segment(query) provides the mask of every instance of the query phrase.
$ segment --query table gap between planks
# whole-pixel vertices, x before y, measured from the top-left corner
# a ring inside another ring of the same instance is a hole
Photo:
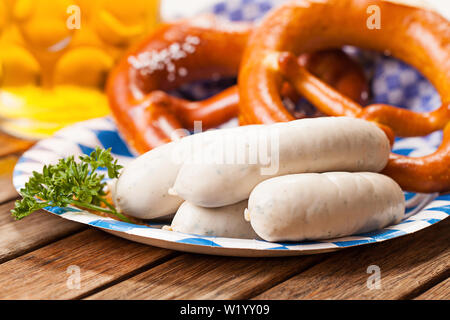
[[[178,252],[144,245],[119,238],[93,228],[69,221],[43,211],[38,212],[20,221],[14,221],[9,214],[18,196],[12,186],[11,173],[18,156],[32,144],[0,133],[0,289],[0,299],[450,299],[450,218],[414,234],[381,243],[346,249],[330,253],[306,256],[279,258],[245,258],[210,256]],[[368,272],[368,267],[374,265],[380,267],[381,279],[379,288],[369,289],[372,274]],[[73,270],[79,270],[81,279],[79,288],[69,281]]]

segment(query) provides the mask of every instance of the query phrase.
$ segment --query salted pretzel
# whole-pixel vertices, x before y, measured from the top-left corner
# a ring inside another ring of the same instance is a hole
[[[109,76],[106,89],[111,109],[119,130],[126,140],[137,152],[142,153],[184,135],[182,122],[185,116],[194,114],[198,106],[184,103],[175,103],[176,112],[170,108],[174,103],[183,101],[170,96],[166,92],[177,88],[186,83],[202,79],[236,76],[244,47],[245,47],[251,25],[243,23],[230,23],[207,16],[196,18],[163,25],[122,59]],[[199,121],[207,120],[219,123],[235,114],[238,97],[236,89],[229,89],[220,96],[202,101],[209,106],[207,117],[198,119]]]
[[[231,87],[213,97],[200,101],[189,101],[172,96],[166,93],[183,85],[198,80],[236,77],[252,24],[231,22],[209,15],[179,21],[161,26],[157,31],[126,55],[110,75],[107,85],[107,93],[111,109],[119,129],[123,136],[137,152],[142,153],[186,134],[182,129],[192,129],[194,121],[201,121],[203,130],[217,126],[238,115],[239,94],[236,86]],[[364,104],[367,97],[368,87],[361,67],[340,50],[333,50],[310,54],[306,54],[296,59],[298,63],[346,95]],[[298,94],[285,82],[282,94],[292,100],[298,99]],[[240,124],[246,124],[247,120],[240,116]]]
[[[335,116],[352,116],[374,121],[391,128],[397,136],[421,136],[445,128],[444,139],[438,150],[431,155],[415,158],[392,154],[384,173],[394,178],[404,190],[419,192],[433,192],[450,190],[450,130],[449,126],[450,114],[450,23],[438,14],[422,9],[375,0],[300,0],[287,3],[272,11],[253,32],[244,55],[238,79],[241,102],[241,113],[252,123],[267,123],[293,120],[292,116],[283,106],[280,96],[280,89],[284,81],[288,80],[298,92],[325,114]],[[294,57],[307,52],[312,52],[344,46],[349,45],[381,52],[387,52],[417,68],[435,87],[439,93],[443,102],[441,108],[429,113],[420,113],[384,105],[374,105],[363,108],[356,102],[344,96],[307,71],[304,67],[299,65]],[[381,25],[379,29],[369,29],[367,23],[368,17],[367,8],[374,5],[378,6],[381,17]]]

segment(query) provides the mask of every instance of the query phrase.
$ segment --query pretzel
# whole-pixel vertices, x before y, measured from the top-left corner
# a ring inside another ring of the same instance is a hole
[[[439,149],[432,155],[414,158],[392,154],[384,173],[395,179],[404,190],[419,192],[436,192],[450,190],[449,128],[450,108],[450,23],[438,14],[422,9],[375,0],[300,0],[285,4],[269,13],[259,26],[255,29],[249,42],[242,61],[238,81],[241,100],[241,112],[250,123],[269,123],[279,121],[289,121],[294,118],[283,106],[279,93],[284,81],[289,81],[294,88],[321,111],[328,115],[358,117],[379,123],[385,128],[390,127],[397,136],[418,136],[442,129],[446,126],[444,139]],[[435,87],[439,93],[443,102],[441,108],[429,113],[419,113],[384,105],[372,105],[363,109],[359,104],[338,92],[307,71],[303,66],[299,65],[294,57],[304,53],[349,45],[389,53],[417,68]],[[381,17],[381,29],[368,29],[367,24],[368,17],[367,8],[373,5],[378,6]]]
[[[235,114],[238,97],[236,89],[230,89],[220,95],[203,101],[203,104],[190,104],[165,93],[186,83],[202,79],[236,76],[244,47],[245,47],[251,25],[243,23],[230,23],[208,16],[201,16],[194,19],[189,19],[163,25],[124,57],[112,71],[108,79],[106,90],[112,112],[119,130],[129,144],[139,153],[143,153],[155,147],[187,134],[183,129],[182,121],[191,126],[190,117],[195,112],[206,117],[195,119],[206,122],[221,123]],[[200,112],[204,104],[210,107],[206,111]]]
[[[157,146],[178,138],[186,134],[185,129],[192,130],[194,121],[202,121],[202,129],[213,128],[237,116],[239,112],[239,96],[237,87],[233,86],[210,98],[200,101],[190,101],[172,96],[166,93],[187,83],[202,79],[215,79],[221,77],[236,77],[241,59],[252,25],[245,23],[233,23],[210,16],[201,16],[193,19],[188,19],[164,25],[122,59],[118,66],[112,71],[107,84],[107,93],[111,109],[119,130],[131,146],[139,153],[143,153]],[[368,95],[368,87],[361,67],[340,50],[332,50],[310,54],[306,54],[296,59],[300,65],[307,67],[311,72],[323,79],[345,94],[363,103]],[[283,87],[283,95],[294,101],[298,99],[298,94],[286,82]],[[246,120],[240,116],[240,125],[247,124]],[[303,117],[307,114],[297,113],[295,117]]]

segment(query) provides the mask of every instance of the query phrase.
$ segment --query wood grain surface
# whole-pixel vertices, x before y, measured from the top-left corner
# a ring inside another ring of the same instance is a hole
[[[447,278],[447,279],[437,284],[414,299],[425,300],[450,300],[450,278]]]
[[[42,210],[35,213],[19,221],[15,221],[9,211],[15,206],[13,201],[0,205],[0,263],[34,249],[71,234],[85,228],[83,225],[66,220]]]
[[[10,261],[0,264],[0,299],[70,299],[85,295],[107,284],[138,272],[144,267],[147,267],[173,255],[171,251],[143,245],[118,238],[97,230],[89,229],[58,241]],[[80,270],[80,289],[74,288],[74,283],[68,278],[73,274],[71,265]]]
[[[450,267],[450,218],[431,227],[413,234],[381,243],[343,251],[329,259],[270,289],[255,298],[259,299],[400,299],[411,298],[449,276]],[[367,273],[368,267],[373,265],[378,266],[381,272],[381,278],[380,289],[369,289],[367,284],[372,273]]]
[[[18,138],[13,137],[2,132],[0,132],[0,157],[1,157],[13,154],[21,153],[26,150],[34,144],[34,142],[20,139]]]
[[[259,293],[324,259],[328,255],[316,255],[296,257],[276,258],[249,258],[217,257],[204,255],[184,254],[178,257],[100,292],[90,297],[90,299],[227,299],[246,299]]]
[[[12,175],[13,169],[18,159],[18,156],[8,156],[6,157],[0,158],[0,204],[1,204],[9,200],[15,199],[15,198],[19,197],[18,193],[17,193],[12,184]]]

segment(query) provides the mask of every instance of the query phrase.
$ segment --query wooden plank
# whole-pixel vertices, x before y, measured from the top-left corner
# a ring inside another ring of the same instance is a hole
[[[26,150],[34,144],[34,142],[17,138],[13,137],[2,132],[0,132],[0,157],[13,154],[16,153],[21,153]]]
[[[414,299],[425,300],[450,300],[450,278],[447,278],[447,279],[441,282],[417,297]]]
[[[20,221],[15,221],[11,216],[10,211],[14,205],[14,200],[0,206],[0,263],[24,253],[33,249],[44,245],[85,228],[82,224],[69,221],[44,211],[38,211]]]
[[[283,258],[248,258],[220,257],[190,254],[185,254],[129,279],[117,284],[87,298],[90,299],[245,299],[261,292],[320,261],[325,258],[325,255],[318,255]]]
[[[109,283],[120,280],[141,271],[141,269],[173,256],[173,251],[157,248],[136,243],[116,237],[94,229],[89,229],[61,240],[0,265],[0,299],[70,299],[79,297],[101,288]],[[80,277],[77,283],[77,273]]]
[[[256,299],[409,299],[419,294],[446,277],[450,269],[450,250],[448,245],[450,241],[450,218],[415,234],[373,245],[347,250],[305,271],[276,286],[256,297]],[[375,289],[373,280],[374,272],[368,273],[368,267],[372,265],[380,267],[381,277],[380,289]],[[368,289],[368,280],[372,285],[372,289]]]
[[[0,158],[0,204],[18,197],[18,194],[14,188],[12,184],[12,175],[13,169],[18,159],[17,156],[8,156],[6,157]]]

